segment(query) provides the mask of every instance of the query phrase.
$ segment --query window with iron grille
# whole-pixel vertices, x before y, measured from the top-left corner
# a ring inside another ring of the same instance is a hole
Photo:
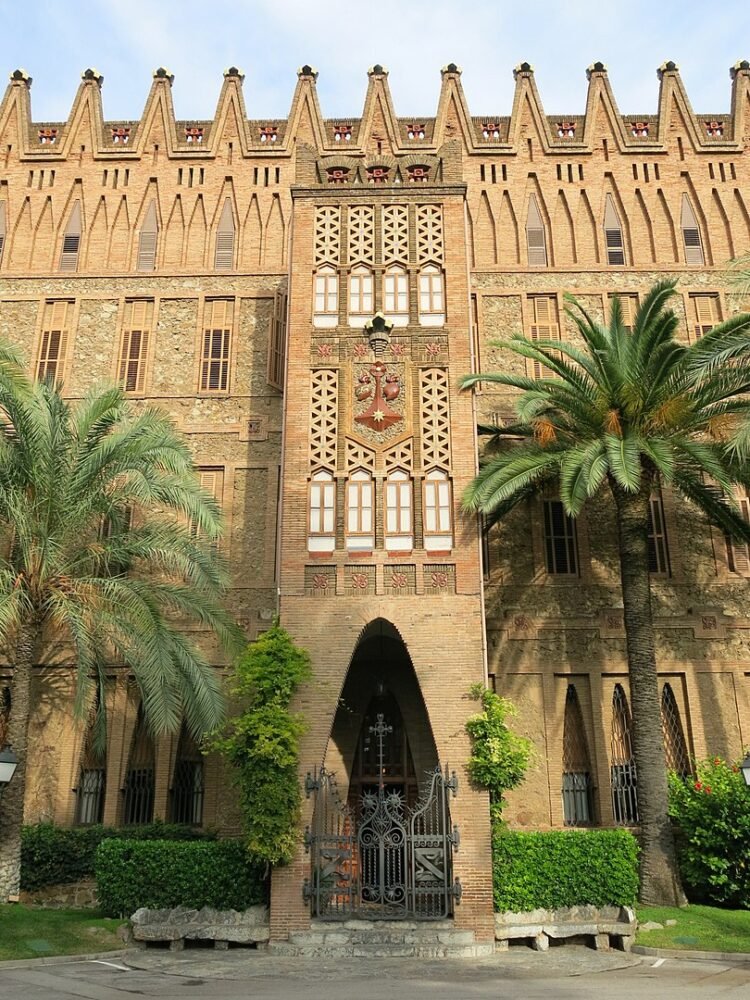
[[[200,385],[200,390],[204,392],[226,392],[229,387],[229,372],[234,301],[230,299],[206,300],[205,308]]]
[[[287,313],[287,292],[276,292],[274,299],[274,304],[269,342],[268,373],[267,379],[269,384],[283,391],[284,385],[286,349]]]
[[[122,818],[122,825],[149,824],[153,819],[155,788],[155,756],[152,738],[146,727],[142,708],[140,708],[136,725],[133,735],[123,791]]]
[[[121,388],[127,393],[141,394],[144,390],[149,344],[153,322],[154,300],[127,300],[125,307],[118,373],[118,380]]]
[[[740,538],[734,538],[727,534],[725,540],[727,555],[727,560],[729,571],[744,576],[750,576],[750,545]],[[746,521],[750,521],[750,496],[747,489],[739,486],[735,491],[735,502],[738,506],[740,514]]]
[[[560,575],[573,576],[578,575],[578,554],[577,533],[575,520],[566,514],[562,501],[555,499],[543,499],[543,506],[545,563],[547,572],[552,575]]]
[[[668,538],[664,513],[664,507],[661,489],[657,487],[651,494],[649,502],[649,521],[648,546],[649,572],[656,575],[671,576]]]
[[[581,710],[575,684],[569,684],[567,688],[565,706],[563,740],[563,761],[562,794],[564,821],[566,825],[573,826],[588,825],[594,822],[592,770]]]
[[[637,800],[637,778],[635,761],[632,746],[632,720],[626,696],[621,684],[617,684],[614,689],[612,707],[611,752],[611,787],[614,818],[617,825],[633,825],[639,822]]]
[[[695,340],[707,333],[721,321],[721,307],[718,293],[702,293],[689,295],[691,318]]]
[[[531,322],[529,332],[531,341],[551,341],[560,340],[560,330],[557,297],[553,295],[532,295],[527,298]],[[527,372],[533,379],[551,378],[555,376],[553,371],[538,360],[527,360]]]
[[[203,819],[204,787],[204,765],[203,758],[193,738],[183,723],[179,739],[172,784],[170,788],[170,821],[174,823],[201,826]]]
[[[58,300],[46,302],[44,307],[39,356],[37,366],[37,377],[40,381],[49,380],[55,382],[61,381],[64,372],[73,307],[73,301]]]
[[[666,763],[668,769],[675,772],[682,777],[692,774],[692,770],[679,710],[673,690],[667,681],[663,686],[661,698],[661,721]]]

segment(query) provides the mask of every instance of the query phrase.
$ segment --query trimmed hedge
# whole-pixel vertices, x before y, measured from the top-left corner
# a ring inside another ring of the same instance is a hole
[[[229,909],[242,910],[265,899],[265,882],[262,868],[250,861],[246,848],[238,841],[207,841],[185,842],[106,839],[97,848],[95,870],[99,906],[106,915],[128,916],[141,907],[161,909],[182,906],[196,909],[207,906],[223,910]]]
[[[554,831],[533,833],[511,832],[497,832],[493,839],[493,867],[494,903],[496,911],[524,912],[539,908],[552,909],[581,905],[634,905],[638,891],[638,847],[634,836],[626,830],[589,830],[585,831]]]
[[[22,831],[21,888],[27,891],[35,891],[50,885],[71,883],[93,875],[96,850],[103,839],[122,838],[145,840],[200,840],[215,839],[215,834],[204,831],[198,831],[182,825],[155,822],[138,826],[116,828],[99,825],[74,828],[61,828],[49,823],[43,823],[25,826]]]

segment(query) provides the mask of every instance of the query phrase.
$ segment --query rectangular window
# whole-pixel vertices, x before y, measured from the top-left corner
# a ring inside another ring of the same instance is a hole
[[[206,300],[205,307],[200,386],[200,390],[206,392],[227,392],[229,385],[229,370],[234,300],[228,299]]]
[[[610,309],[612,302],[615,298],[619,299],[622,313],[622,323],[625,329],[632,331],[639,303],[639,299],[637,293],[609,293],[608,298]]]
[[[82,769],[80,773],[79,784],[76,790],[77,799],[76,806],[76,825],[91,825],[101,823],[103,818],[105,792],[106,784],[106,772],[103,767]]]
[[[72,319],[73,302],[66,300],[46,301],[44,306],[43,319],[37,371],[37,378],[41,381],[46,380],[59,381],[63,378],[69,334],[69,326]]]
[[[707,333],[721,321],[721,307],[718,293],[712,293],[704,294],[690,294],[690,311],[695,339],[699,339],[703,335]]]
[[[671,575],[668,540],[664,512],[663,499],[661,490],[657,488],[650,496],[650,515],[648,541],[649,573],[666,576]]]
[[[338,275],[335,269],[331,266],[326,265],[321,267],[315,275],[314,280],[314,305],[313,326],[320,328],[330,328],[338,325]]]
[[[430,265],[422,269],[419,278],[419,319],[421,326],[442,326],[445,322],[445,306],[444,297],[443,274],[441,270],[435,266]]]
[[[347,483],[346,502],[346,523],[347,549],[351,551],[371,551],[374,547],[374,492],[373,483],[369,475],[363,472],[354,472]]]
[[[745,576],[750,576],[750,545],[741,539],[725,535],[728,567],[730,572]],[[735,501],[739,507],[740,514],[746,521],[750,521],[750,497],[746,488],[738,487],[735,493]]]
[[[274,298],[274,304],[269,342],[268,370],[267,381],[276,388],[283,390],[284,384],[286,349],[287,305],[287,292],[277,292]]]
[[[349,325],[359,325],[366,319],[371,317],[374,311],[373,296],[373,275],[367,268],[354,268],[349,277]]]
[[[547,340],[560,340],[557,296],[553,295],[533,295],[528,297],[528,302],[531,320],[530,331],[530,339],[534,341]],[[529,374],[535,379],[550,378],[555,375],[547,366],[538,361],[527,361],[527,370],[530,369]]]
[[[386,510],[385,531],[385,546],[388,551],[411,551],[413,547],[412,520],[412,483],[407,473],[398,471],[391,474],[385,484],[385,506]]]
[[[308,551],[313,552],[333,552],[335,547],[335,528],[336,484],[332,475],[329,471],[322,470],[314,474],[310,483],[309,492],[309,516]]]
[[[423,529],[425,550],[435,552],[451,551],[453,545],[452,532],[452,505],[450,481],[445,473],[439,470],[435,470],[427,474],[423,488],[424,518]]]
[[[385,273],[383,277],[384,312],[387,318],[396,326],[404,326],[408,324],[409,316],[409,285],[407,273],[399,268],[393,268]]]
[[[126,300],[118,373],[118,381],[121,388],[128,393],[142,393],[144,389],[148,350],[153,321],[154,304],[153,300]]]
[[[554,499],[543,499],[545,561],[547,573],[553,575],[578,576],[578,559],[576,526],[574,519],[566,514],[562,502]]]

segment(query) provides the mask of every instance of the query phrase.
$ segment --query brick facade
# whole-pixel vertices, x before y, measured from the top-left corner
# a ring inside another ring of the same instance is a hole
[[[512,824],[533,829],[562,825],[566,693],[574,684],[588,752],[593,820],[614,823],[612,709],[615,684],[628,685],[613,526],[605,505],[591,507],[575,527],[575,557],[569,573],[549,572],[543,500],[519,511],[486,538],[461,510],[460,497],[475,471],[475,419],[504,419],[510,402],[501,392],[458,393],[461,374],[519,362],[497,352],[498,338],[542,326],[573,338],[562,295],[572,291],[594,316],[605,318],[613,293],[637,297],[661,276],[679,279],[676,304],[685,341],[744,306],[726,281],[726,262],[750,246],[750,66],[732,68],[731,111],[723,115],[693,113],[674,63],[661,66],[658,115],[620,115],[602,63],[591,66],[585,116],[545,116],[529,65],[518,66],[511,116],[473,117],[466,106],[457,66],[446,66],[435,117],[397,119],[382,66],[371,68],[362,118],[331,121],[321,117],[312,68],[301,68],[288,120],[248,120],[239,70],[227,70],[213,121],[175,121],[169,72],[158,69],[140,121],[105,122],[98,73],[86,71],[67,123],[32,122],[29,77],[17,70],[0,106],[0,335],[19,345],[36,372],[53,364],[73,399],[97,381],[120,379],[131,397],[165,406],[186,435],[227,516],[225,548],[234,572],[230,606],[253,639],[276,615],[312,656],[316,676],[298,698],[309,723],[302,750],[301,777],[324,762],[349,770],[355,745],[337,738],[336,713],[359,640],[381,621],[400,643],[421,690],[426,720],[406,704],[401,708],[415,753],[430,733],[439,760],[461,771],[467,754],[468,687],[487,678],[519,707],[516,725],[537,747],[528,779],[507,810]],[[750,673],[747,559],[664,494],[665,561],[653,579],[660,673],[672,692],[689,754],[737,754],[750,740]],[[68,724],[53,695],[71,680],[63,665],[41,673],[27,806],[29,817],[74,823],[84,734]],[[463,839],[454,863],[465,893],[455,921],[490,937],[491,893],[486,802],[464,779],[452,814]],[[118,823],[137,707],[124,670],[113,669],[104,821]],[[295,863],[273,875],[272,933],[281,939],[310,920],[300,889],[310,863],[301,848]],[[206,760],[203,822],[230,834],[239,828],[232,793],[219,761]],[[168,818],[178,736],[156,744],[154,815]],[[379,310],[393,323],[382,350],[374,351],[363,325]],[[314,524],[310,507],[323,482],[334,509]],[[350,515],[353,482],[361,482],[358,515]],[[403,482],[399,514],[386,498]]]

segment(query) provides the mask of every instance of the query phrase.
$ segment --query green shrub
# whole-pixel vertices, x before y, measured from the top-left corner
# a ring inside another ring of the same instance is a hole
[[[690,902],[718,904],[730,908],[750,909],[750,790],[746,786],[738,764],[732,764],[716,757],[698,763],[695,776],[681,778],[674,773],[670,774],[670,815],[676,824],[676,844],[681,877]]]
[[[467,771],[472,783],[489,791],[491,817],[494,824],[499,822],[505,802],[504,793],[518,786],[523,779],[527,768],[532,746],[529,740],[512,732],[507,725],[507,719],[516,713],[512,703],[480,684],[473,684],[469,691],[470,698],[480,702],[483,710],[469,719],[465,726],[471,740],[472,753],[467,763]]]
[[[493,837],[493,866],[494,902],[496,911],[523,912],[539,908],[552,909],[581,905],[634,905],[638,891],[638,846],[632,834],[623,830],[556,831],[529,833],[498,830]]]
[[[190,842],[107,839],[101,843],[96,852],[95,873],[100,907],[106,915],[130,915],[140,907],[167,908],[182,906],[193,908],[208,906],[224,910],[231,909],[242,910],[265,899],[265,891],[261,868],[250,860],[246,848],[238,841],[198,841]]]
[[[248,646],[236,665],[232,693],[247,703],[247,708],[240,714],[230,719],[222,733],[216,734],[210,747],[225,756],[235,768],[234,776],[244,820],[247,848],[253,858],[271,865],[288,863],[294,855],[299,840],[300,788],[298,773],[300,737],[305,728],[301,715],[290,711],[288,705],[296,688],[311,672],[309,654],[294,644],[289,634],[277,624]]]
[[[59,828],[48,822],[23,827],[22,834],[21,889],[28,891],[35,891],[49,885],[70,883],[93,875],[96,850],[102,840],[115,837],[133,839],[185,840],[214,839],[216,835],[205,831],[198,831],[182,825],[156,822],[137,826],[116,828],[99,825],[74,828]]]

